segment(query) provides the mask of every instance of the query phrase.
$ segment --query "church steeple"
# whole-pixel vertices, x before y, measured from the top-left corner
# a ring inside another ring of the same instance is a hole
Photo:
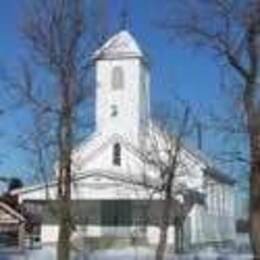
[[[94,58],[96,62],[96,80],[97,84],[96,99],[96,124],[97,130],[103,134],[111,135],[118,134],[123,136],[133,143],[138,145],[140,142],[140,137],[149,117],[149,72],[145,62],[144,55],[136,41],[132,35],[125,30],[120,32],[107,41],[103,46],[94,53]]]

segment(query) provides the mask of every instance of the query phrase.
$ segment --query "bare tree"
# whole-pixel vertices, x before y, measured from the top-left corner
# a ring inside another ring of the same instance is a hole
[[[182,140],[186,134],[187,130],[189,112],[187,108],[183,118],[183,122],[181,122],[180,130],[177,134],[175,139],[169,132],[162,133],[163,137],[164,147],[164,155],[157,156],[156,160],[154,162],[157,167],[159,167],[159,172],[162,183],[161,184],[161,192],[163,200],[162,213],[160,221],[160,236],[155,259],[160,260],[164,259],[165,252],[167,240],[167,233],[170,222],[171,212],[173,205],[174,182],[177,174],[176,172],[178,167],[179,160]],[[160,158],[163,156],[164,158]]]
[[[194,129],[191,117],[191,112],[188,106],[182,104],[185,110],[180,111],[174,110],[178,115],[171,117],[168,115],[160,116],[160,123],[156,125],[153,124],[147,134],[146,144],[140,153],[146,165],[148,166],[144,174],[143,182],[137,184],[143,186],[151,192],[160,196],[161,200],[161,204],[160,213],[157,217],[160,231],[159,242],[156,251],[155,259],[160,260],[164,259],[165,252],[167,244],[167,239],[168,229],[170,225],[175,225],[176,231],[180,231],[184,222],[186,212],[185,207],[186,201],[179,202],[179,198],[186,193],[188,189],[188,185],[179,180],[182,178],[192,178],[189,167],[183,157],[185,148],[184,143],[191,135]],[[149,180],[151,177],[151,171],[155,171],[157,178],[156,184]],[[175,243],[181,239],[182,233],[180,232],[176,232]]]
[[[220,62],[225,69],[229,71],[229,84],[235,88],[242,106],[240,109],[239,125],[233,120],[227,124],[234,135],[239,131],[248,137],[250,177],[249,175],[250,189],[250,235],[252,248],[255,258],[259,257],[260,253],[260,208],[259,204],[260,198],[260,144],[259,140],[260,134],[259,73],[259,67],[260,61],[259,57],[260,0],[244,1],[229,1],[215,0],[211,1],[189,0],[185,0],[177,3],[168,15],[161,23],[163,30],[171,37],[176,34],[179,39],[184,40],[193,46],[209,51],[214,54],[215,59]]]
[[[72,154],[73,148],[78,136],[79,119],[82,114],[80,104],[84,103],[91,96],[93,89],[89,77],[92,65],[89,58],[91,52],[99,40],[102,33],[92,24],[98,24],[98,14],[93,15],[93,3],[87,3],[83,0],[42,0],[28,3],[25,9],[21,31],[28,47],[28,61],[22,63],[22,75],[20,79],[10,81],[12,88],[19,97],[21,101],[33,109],[33,115],[35,130],[29,138],[33,140],[28,147],[28,138],[26,142],[26,148],[31,150],[37,157],[38,174],[42,175],[47,184],[55,159],[58,185],[57,197],[59,209],[56,211],[59,224],[59,233],[57,249],[57,259],[70,259],[70,238],[74,225],[71,210],[71,176]],[[87,112],[83,116],[88,118]],[[98,8],[104,7],[101,3]],[[106,10],[102,8],[102,14]]]

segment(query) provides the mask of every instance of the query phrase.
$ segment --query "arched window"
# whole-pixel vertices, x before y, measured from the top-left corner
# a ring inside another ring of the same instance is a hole
[[[111,117],[116,117],[118,114],[118,109],[116,105],[111,105]]]
[[[114,144],[113,149],[113,164],[119,166],[121,165],[121,147],[119,143],[115,143],[117,144]]]
[[[113,68],[112,75],[112,80],[111,85],[112,83],[112,88],[116,90],[116,89],[120,89],[124,88],[124,76],[123,69],[121,67],[117,66]]]

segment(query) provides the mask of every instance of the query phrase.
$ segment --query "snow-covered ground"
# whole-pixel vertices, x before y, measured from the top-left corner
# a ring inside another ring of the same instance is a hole
[[[117,245],[115,248],[105,249],[101,250],[97,250],[91,253],[86,249],[79,252],[74,250],[73,252],[72,260],[140,260],[154,260],[155,251],[153,248],[143,247],[124,246],[123,248]],[[205,248],[203,250],[197,251],[191,254],[179,255],[178,256],[168,255],[165,258],[165,260],[171,260],[169,259],[180,260],[206,260],[210,259],[215,260],[247,260],[251,259],[251,255],[249,253],[249,239],[248,235],[241,235],[237,237],[236,246],[237,250],[231,249],[227,249],[221,248],[217,250],[211,247]],[[56,260],[56,249],[55,245],[47,245],[39,249],[27,250],[22,253],[0,253],[0,260]]]
[[[149,248],[141,247],[127,247],[122,249],[112,249],[102,250],[96,251],[90,255],[87,252],[83,253],[75,253],[72,260],[135,260],[154,260],[154,250]],[[180,256],[176,256],[170,255],[166,256],[165,260],[175,259],[176,260],[205,260],[209,259],[224,260],[248,260],[252,257],[248,254],[232,254],[229,252],[217,252],[211,249],[202,250],[194,254],[188,254]],[[0,255],[0,260],[50,260],[55,260],[55,246],[47,246],[41,249],[27,251],[23,254],[18,254],[4,253]]]

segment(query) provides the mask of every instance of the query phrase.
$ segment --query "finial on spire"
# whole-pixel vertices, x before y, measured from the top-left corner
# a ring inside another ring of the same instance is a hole
[[[120,29],[123,30],[129,29],[130,23],[129,10],[127,0],[125,0],[124,3],[124,4],[121,11],[120,18]]]

